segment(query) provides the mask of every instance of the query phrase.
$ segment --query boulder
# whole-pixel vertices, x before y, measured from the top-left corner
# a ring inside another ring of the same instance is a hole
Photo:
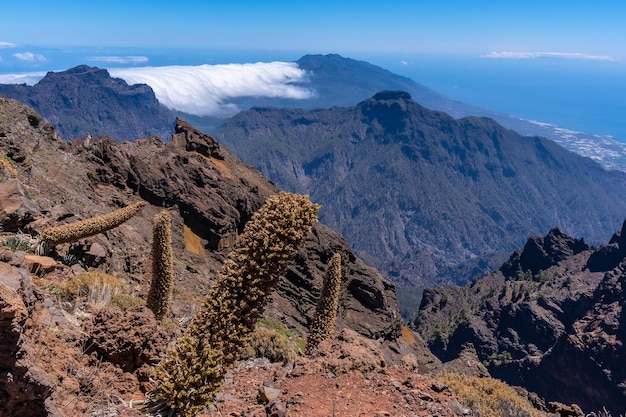
[[[22,230],[38,216],[40,211],[38,203],[31,199],[24,185],[18,179],[12,179],[0,183],[0,227],[7,232],[15,232]]]
[[[98,352],[98,356],[115,364],[126,372],[132,372],[145,364],[153,364],[163,355],[167,346],[168,338],[166,332],[155,318],[153,313],[145,307],[135,307],[122,312],[120,309],[108,307],[100,311],[94,318],[91,326],[88,330],[90,351]]]
[[[35,363],[27,343],[23,336],[25,323],[28,316],[28,311],[23,301],[16,291],[0,281],[0,409],[3,417],[21,417],[58,416],[57,412],[51,409],[46,400],[53,390],[54,384],[46,373]]]

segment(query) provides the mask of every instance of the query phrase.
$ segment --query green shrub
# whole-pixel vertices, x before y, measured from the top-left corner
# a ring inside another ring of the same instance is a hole
[[[117,293],[112,296],[108,305],[120,308],[120,309],[125,310],[136,307],[142,306],[146,304],[145,300],[130,294],[122,293]]]
[[[285,364],[295,362],[297,355],[296,350],[297,346],[295,342],[285,335],[285,333],[273,328],[259,327],[254,331],[246,348],[244,357],[249,357],[266,358],[272,362],[281,362]]]

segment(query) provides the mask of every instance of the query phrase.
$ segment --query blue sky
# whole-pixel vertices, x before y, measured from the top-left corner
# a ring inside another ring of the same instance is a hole
[[[169,47],[311,52],[320,53],[333,52],[346,54],[363,53],[407,53],[486,54],[490,52],[528,52],[573,53],[626,58],[626,37],[624,27],[625,1],[486,1],[482,0],[448,1],[309,1],[156,1],[144,2],[115,0],[90,2],[69,0],[41,1],[6,1],[1,7],[4,18],[0,27],[0,41],[25,46],[66,47]]]

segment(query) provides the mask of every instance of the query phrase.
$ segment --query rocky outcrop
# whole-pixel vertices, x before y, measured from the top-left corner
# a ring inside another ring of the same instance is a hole
[[[500,269],[506,277],[512,277],[519,273],[529,272],[533,275],[537,275],[538,273],[558,264],[561,261],[569,257],[577,254],[589,248],[583,239],[577,239],[567,236],[559,228],[554,228],[544,237],[536,236],[529,238],[523,249],[515,251],[504,265]]]
[[[309,328],[321,290],[324,276],[328,262],[334,253],[340,253],[342,258],[343,280],[336,328],[350,327],[366,337],[376,339],[380,338],[393,339],[397,336],[401,321],[396,307],[397,303],[394,287],[380,276],[376,270],[366,265],[352,253],[343,239],[337,236],[335,232],[319,223],[314,226],[313,232],[307,240],[304,247],[297,254],[294,266],[290,267],[276,294],[273,298],[274,302],[269,306],[269,310],[274,317],[281,317],[289,323],[288,327]],[[362,320],[367,314],[368,320]],[[297,303],[290,301],[298,299]]]
[[[82,146],[89,158],[99,165],[97,182],[130,189],[155,206],[177,207],[186,224],[194,233],[207,241],[210,249],[216,250],[231,246],[249,218],[262,204],[269,195],[277,192],[276,188],[264,179],[258,172],[236,160],[209,136],[201,133],[182,120],[177,119],[176,132],[168,144],[155,137],[146,138],[133,143],[119,144],[107,137]]]
[[[0,201],[0,230],[11,232],[24,231],[26,226],[36,218],[39,214],[39,205],[29,197],[29,195],[23,184],[18,179],[11,179],[0,183],[0,194],[2,198]]]
[[[8,417],[19,417],[60,416],[56,410],[47,400],[54,388],[54,384],[49,377],[37,364],[34,360],[28,340],[22,336],[29,313],[21,297],[15,289],[4,282],[14,285],[19,283],[19,288],[22,292],[24,286],[29,284],[28,273],[23,270],[0,262],[0,415]]]
[[[548,401],[579,405],[586,412],[597,411],[605,407],[614,414],[623,413],[626,402],[626,371],[622,363],[626,353],[626,260],[622,251],[624,229],[614,235],[609,244],[590,249],[581,240],[570,238],[554,228],[546,237],[531,237],[523,249],[516,251],[499,270],[480,279],[466,287],[443,287],[425,291],[416,325],[436,355],[447,360],[456,356],[466,342],[474,344],[480,360],[486,362],[491,375],[535,392]]]

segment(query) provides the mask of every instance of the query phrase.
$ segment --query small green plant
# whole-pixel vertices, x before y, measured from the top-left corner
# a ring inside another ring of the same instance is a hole
[[[488,358],[489,362],[507,362],[512,360],[512,356],[510,352],[506,351],[502,351],[504,352],[495,353],[491,354]]]
[[[247,224],[234,249],[228,256],[209,291],[204,304],[179,340],[155,369],[153,374],[158,387],[151,394],[155,401],[154,410],[169,409],[184,416],[191,416],[201,412],[213,401],[213,396],[219,388],[224,375],[240,356],[262,314],[268,298],[298,247],[303,243],[317,217],[318,206],[311,203],[307,197],[289,193],[281,193],[272,197],[255,213]]]
[[[30,235],[20,232],[15,234],[7,237],[3,240],[3,245],[9,247],[13,252],[20,251],[31,253],[35,253],[39,242],[36,238],[34,238]]]
[[[73,223],[46,229],[42,232],[41,237],[42,241],[45,242],[46,246],[51,247],[57,244],[73,242],[83,238],[95,235],[112,229],[127,221],[138,213],[146,204],[144,201],[119,209],[114,212]]]
[[[152,310],[158,320],[160,320],[168,313],[172,296],[173,284],[173,258],[171,232],[171,220],[169,212],[164,210],[155,216],[153,220],[153,238],[151,254],[152,276],[151,284],[147,300],[147,307]]]
[[[61,261],[63,264],[70,267],[76,264],[79,264],[80,260],[77,255],[76,255],[72,253],[69,253],[65,255]]]
[[[316,309],[309,331],[305,353],[308,355],[312,353],[322,341],[329,337],[333,332],[336,319],[342,278],[341,267],[341,257],[339,253],[335,253],[330,260],[327,269],[321,292]]]

